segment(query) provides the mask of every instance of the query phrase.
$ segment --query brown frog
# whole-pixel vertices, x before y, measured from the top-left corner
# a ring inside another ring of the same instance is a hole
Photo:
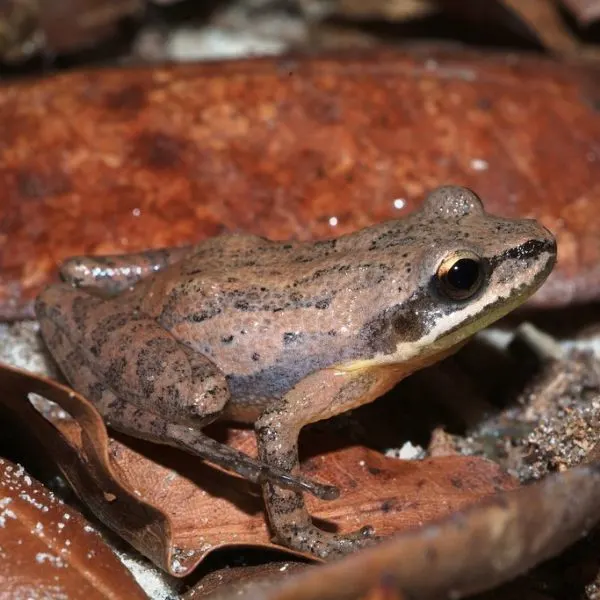
[[[302,426],[328,418],[378,398],[407,375],[456,351],[470,336],[518,306],[542,284],[555,264],[556,246],[552,234],[534,220],[498,218],[485,213],[477,195],[462,187],[443,187],[431,193],[418,212],[335,239],[313,242],[275,242],[251,235],[229,235],[209,239],[193,247],[160,250],[130,255],[71,259],[61,269],[68,284],[52,285],[37,298],[36,309],[44,339],[72,386],[93,401],[110,427],[132,435],[181,448],[261,484],[272,531],[279,543],[323,557],[345,554],[374,540],[369,527],[345,536],[317,529],[305,507],[302,490],[324,498],[334,497],[337,489],[304,479],[299,472],[297,442]],[[208,438],[200,429],[219,417],[254,423],[258,442],[259,461]]]

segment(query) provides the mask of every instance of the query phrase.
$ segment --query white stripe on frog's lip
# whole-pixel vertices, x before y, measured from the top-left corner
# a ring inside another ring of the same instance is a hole
[[[446,352],[455,346],[457,350],[459,345],[477,332],[509,313],[519,306],[535,293],[546,279],[554,264],[556,255],[551,252],[543,252],[547,257],[545,265],[534,277],[531,285],[526,287],[519,292],[519,288],[514,288],[510,298],[506,299],[499,297],[491,302],[487,301],[484,296],[460,309],[445,315],[419,340],[412,342],[400,342],[393,353],[376,355],[370,359],[357,360],[334,366],[333,369],[342,373],[374,367],[407,363],[416,358],[425,358]],[[495,303],[500,305],[494,310]]]

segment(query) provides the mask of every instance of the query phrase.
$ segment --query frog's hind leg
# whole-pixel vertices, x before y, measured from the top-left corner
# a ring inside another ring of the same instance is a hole
[[[44,338],[70,385],[91,400],[110,426],[133,436],[180,448],[258,484],[270,479],[282,487],[308,491],[324,499],[334,497],[336,489],[299,477],[294,477],[284,470],[269,467],[258,461],[203,434],[200,428],[218,417],[230,396],[224,376],[209,359],[180,344],[154,320],[123,305],[103,300],[66,285],[49,287],[36,301],[36,311]]]
[[[375,399],[390,389],[399,378],[397,374],[381,369],[347,372],[334,369],[326,369],[310,375],[301,381],[278,402],[268,407],[255,424],[260,460],[271,466],[296,474],[299,469],[297,441],[300,431],[304,425],[328,418]],[[305,505],[302,495],[296,491],[280,488],[270,481],[263,484],[263,494],[269,517],[269,521],[276,540],[289,547],[325,558],[339,556],[373,543],[377,539],[368,526],[351,533],[332,533],[324,531],[314,525]]]
[[[213,420],[220,414],[229,397],[229,390],[224,376],[209,359],[181,344],[153,319],[137,309],[136,304],[100,299],[63,283],[46,289],[37,299],[35,308],[43,336],[61,368],[66,368],[74,352],[80,355],[94,374],[94,379],[107,384],[119,398],[172,422],[197,426]],[[85,394],[90,390],[74,385],[75,389]]]
[[[114,295],[132,286],[142,279],[171,265],[182,260],[194,250],[192,246],[175,248],[166,248],[143,251],[138,253],[114,255],[94,256],[82,256],[69,258],[60,266],[60,273],[62,280],[77,287],[99,289],[109,295]]]

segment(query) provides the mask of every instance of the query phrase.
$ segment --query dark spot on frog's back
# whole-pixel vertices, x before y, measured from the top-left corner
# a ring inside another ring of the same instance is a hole
[[[289,345],[294,343],[300,341],[302,335],[301,333],[293,332],[285,332],[283,335],[283,341],[284,345]]]
[[[314,305],[316,309],[318,309],[322,310],[327,309],[330,305],[330,299],[322,299],[317,301],[316,301]]]
[[[96,327],[91,331],[91,339],[93,343],[101,348],[109,338],[111,334],[125,326],[129,322],[131,318],[129,315],[122,313],[116,313],[110,315],[99,321]]]
[[[122,378],[124,371],[126,367],[126,359],[123,357],[118,357],[110,362],[109,366],[106,372],[107,382],[108,380],[109,385],[118,385]]]
[[[104,97],[104,106],[111,112],[123,112],[127,118],[131,117],[132,113],[136,113],[146,106],[147,102],[147,96],[143,87],[139,85],[126,85],[115,91],[108,92]]]
[[[152,169],[159,170],[173,169],[180,166],[184,163],[184,155],[189,145],[188,141],[182,138],[177,138],[160,131],[144,131],[134,139],[131,155],[131,159],[135,162]]]

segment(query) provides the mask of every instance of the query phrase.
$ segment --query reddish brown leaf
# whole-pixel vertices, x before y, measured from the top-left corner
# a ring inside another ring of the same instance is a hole
[[[108,437],[101,418],[88,401],[57,383],[10,368],[2,367],[0,383],[5,392],[3,401],[16,411],[57,462],[76,491],[99,518],[157,564],[179,576],[186,574],[211,550],[223,544],[270,544],[261,500],[257,490],[245,481],[208,466],[195,458],[168,448],[128,440],[127,444]],[[312,458],[304,463],[304,472],[339,486],[344,494],[337,500],[326,503],[307,497],[309,509],[324,527],[349,531],[369,523],[383,536],[419,526],[424,522],[451,512],[500,490],[515,488],[516,482],[492,463],[483,459],[460,457],[446,457],[419,462],[400,461],[360,447],[337,449],[321,454],[319,446],[324,440],[315,435],[310,441]],[[77,420],[56,423],[63,436],[22,398],[28,392],[39,393],[57,403]],[[230,444],[252,454],[254,448],[254,437],[252,431],[227,431]]]
[[[94,600],[127,598],[132,600],[147,598],[132,577],[97,533],[75,509],[66,506],[41,484],[27,475],[23,468],[0,458],[0,566],[1,594],[3,598],[60,598]]]
[[[589,467],[581,467],[482,502],[464,511],[413,532],[402,534],[387,542],[330,564],[313,566],[282,581],[276,581],[268,588],[261,586],[254,590],[247,589],[243,597],[247,600],[355,600],[376,588],[384,578],[388,584],[388,590],[395,589],[414,600],[438,600],[442,598],[468,597],[474,593],[490,589],[513,578],[558,553],[588,532],[600,519],[598,500],[600,492],[600,464]],[[210,597],[215,600],[232,600],[239,597],[237,591],[224,588]]]
[[[600,126],[598,68],[534,58],[505,57],[463,52],[453,54],[424,50],[410,53],[381,52],[361,58],[268,59],[160,68],[75,72],[35,82],[6,85],[0,91],[0,319],[31,315],[31,299],[55,275],[57,262],[72,254],[117,252],[194,241],[227,230],[245,230],[277,239],[325,237],[412,212],[428,189],[444,183],[466,184],[483,197],[489,210],[507,216],[526,215],[538,217],[558,237],[559,265],[533,302],[544,307],[600,299],[600,187],[598,176]]]
[[[337,500],[326,502],[307,496],[306,500],[310,511],[319,519],[322,525],[344,532],[353,530],[369,523],[383,536],[419,525],[502,489],[512,489],[517,482],[500,471],[495,464],[485,460],[461,457],[442,457],[434,460],[414,461],[400,461],[362,447],[348,447],[319,454],[319,437],[313,434],[308,442],[316,456],[303,463],[303,472],[313,477],[338,485],[343,492]],[[214,469],[184,455],[144,445],[142,455],[113,440],[111,444],[111,454],[123,479],[144,498],[168,512],[172,506],[187,507],[171,515],[174,531],[187,532],[175,545],[186,549],[206,544],[207,550],[225,543],[270,543],[262,508],[262,502],[255,488],[224,473],[213,473]],[[254,433],[246,430],[228,431],[227,441],[230,445],[255,455]],[[173,479],[173,471],[165,465],[173,466],[187,478]],[[159,459],[161,463],[148,468],[148,457]]]

